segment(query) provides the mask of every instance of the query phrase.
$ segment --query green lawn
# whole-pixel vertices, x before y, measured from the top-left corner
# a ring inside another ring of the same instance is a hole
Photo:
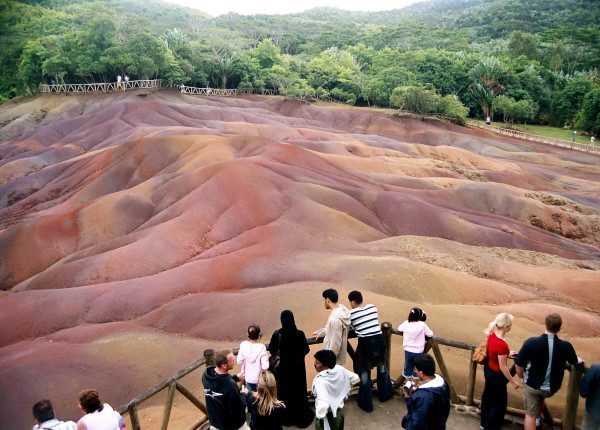
[[[525,132],[541,136],[571,141],[572,139],[572,130],[555,127],[535,125],[512,124],[512,128]],[[576,140],[579,143],[590,144],[590,136],[582,136],[578,134]],[[504,122],[492,122],[492,126],[500,128],[508,128]],[[600,145],[600,142],[596,141],[595,145]],[[474,120],[483,123],[485,122],[482,120]]]

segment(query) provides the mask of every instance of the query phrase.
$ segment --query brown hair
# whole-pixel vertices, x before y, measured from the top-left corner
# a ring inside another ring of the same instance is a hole
[[[561,316],[557,313],[550,313],[552,314],[548,314],[545,318],[545,325],[547,330],[552,333],[557,333],[560,331],[562,324],[562,320]]]
[[[214,357],[215,367],[220,368],[224,363],[225,365],[228,361],[228,356],[232,351],[228,349],[222,349],[224,350],[220,350],[215,353]]]
[[[88,389],[81,391],[78,395],[78,401],[85,413],[92,413],[98,411],[102,411],[103,408],[103,404],[101,400],[97,391],[92,389]]]

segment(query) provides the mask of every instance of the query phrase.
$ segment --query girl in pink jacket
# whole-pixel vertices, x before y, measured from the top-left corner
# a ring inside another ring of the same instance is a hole
[[[269,365],[268,357],[265,345],[259,342],[259,340],[262,334],[259,325],[253,324],[248,327],[248,340],[241,343],[237,357],[237,363],[241,365],[241,369],[245,379],[245,384],[249,391],[254,392],[257,390],[258,381],[260,373],[268,369]]]
[[[403,348],[405,352],[405,362],[403,374],[403,378],[411,378],[416,379],[417,375],[414,371],[414,358],[418,355],[424,352],[424,350],[427,338],[433,337],[433,331],[425,324],[426,315],[421,309],[414,307],[410,312],[407,321],[403,322],[397,329],[403,333]]]

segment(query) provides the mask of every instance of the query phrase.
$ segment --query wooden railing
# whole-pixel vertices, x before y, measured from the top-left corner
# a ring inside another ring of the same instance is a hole
[[[426,352],[429,348],[433,351],[439,371],[447,382],[450,388],[451,401],[455,404],[459,404],[463,403],[467,406],[478,406],[481,402],[474,397],[478,365],[470,359],[477,345],[473,345],[449,339],[434,337],[427,343]],[[578,365],[566,368],[570,371],[569,380],[567,386],[567,394],[563,411],[562,419],[553,419],[546,409],[546,418],[551,420],[565,430],[575,430],[576,417],[579,398],[579,387],[582,376],[585,370],[584,366]],[[466,395],[458,395],[447,368],[442,354],[439,345],[443,345],[462,350],[468,350],[468,361],[465,365],[465,369],[468,364],[468,374]],[[390,364],[391,350],[391,335],[401,335],[401,332],[393,328],[390,323],[382,323],[382,329],[388,346],[387,357],[387,364],[389,369]],[[522,417],[526,414],[524,410],[516,408],[508,407],[507,413]]]
[[[40,84],[40,89],[42,93],[73,93],[80,94],[117,92],[123,92],[136,89],[148,89],[161,87],[162,79],[155,79],[153,80],[136,80],[125,82],[126,81],[119,82],[80,84],[55,84],[57,85]]]
[[[451,401],[455,404],[463,404],[467,406],[476,406],[480,404],[480,400],[474,398],[477,375],[478,365],[471,360],[475,345],[449,339],[434,337],[427,344],[426,351],[433,351],[438,370],[447,382],[450,388]],[[140,405],[167,388],[167,395],[164,405],[160,430],[167,430],[176,391],[180,393],[205,415],[191,426],[190,430],[202,428],[208,421],[205,404],[181,384],[181,379],[190,373],[204,366],[213,364],[214,349],[206,349],[203,357],[133,399],[117,411],[123,415],[128,414],[130,419],[133,430],[141,430],[141,425],[138,416],[138,410]],[[579,398],[579,387],[581,378],[585,370],[583,366],[571,366],[567,388],[567,394],[562,419],[553,419],[549,416],[545,416],[565,430],[575,430],[576,417]],[[447,367],[439,345],[468,351],[468,360],[465,364],[465,373],[468,372],[466,394],[458,394]],[[381,326],[388,347],[386,358],[387,367],[390,368],[392,353],[392,335],[402,335],[389,322],[385,322]],[[524,416],[525,411],[517,408],[507,407],[507,413],[517,416]],[[308,341],[309,345],[321,344],[324,339],[311,337]],[[356,338],[355,333],[351,331],[349,338]],[[351,354],[353,349],[348,342],[348,349]],[[237,355],[238,349],[232,351]]]
[[[193,87],[182,85],[179,86],[181,93],[197,95],[223,96],[232,96],[237,95],[238,91],[237,89],[227,89],[204,87]]]
[[[480,123],[476,121],[469,121],[467,125],[483,129],[500,134],[518,138],[552,145],[567,148],[588,152],[596,154],[600,154],[600,145],[587,144],[553,138],[536,135],[517,130],[494,127]]]

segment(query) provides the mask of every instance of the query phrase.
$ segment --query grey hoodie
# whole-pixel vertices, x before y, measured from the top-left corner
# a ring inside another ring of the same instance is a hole
[[[324,348],[333,351],[336,355],[336,363],[342,365],[346,362],[346,347],[350,323],[350,312],[342,303],[338,307],[332,310],[328,319],[325,329]]]

